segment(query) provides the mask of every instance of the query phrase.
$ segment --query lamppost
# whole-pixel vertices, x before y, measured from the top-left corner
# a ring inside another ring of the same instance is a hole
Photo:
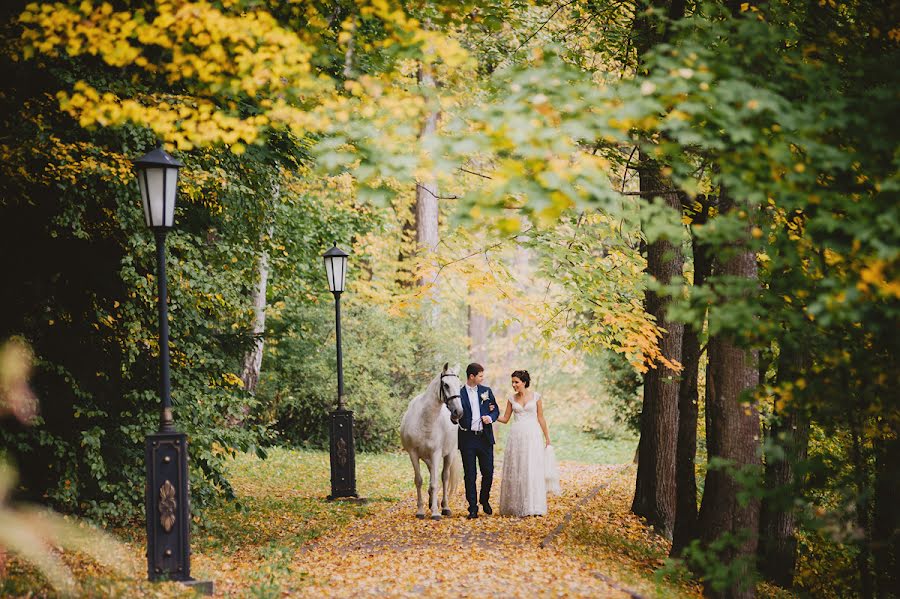
[[[345,287],[348,254],[334,245],[323,256],[329,288],[335,299],[338,392],[337,409],[331,413],[330,430],[331,493],[327,499],[333,499],[347,497],[358,498],[355,475],[355,454],[353,436],[353,412],[344,408],[344,395],[341,338],[340,297]]]
[[[165,266],[165,237],[173,226],[178,174],[182,164],[159,146],[134,162],[146,223],[155,233],[158,274],[158,292],[161,408],[158,432],[147,435],[145,443],[146,478],[145,493],[148,577],[150,581],[172,580],[180,581],[208,594],[212,594],[212,583],[195,581],[190,575],[190,514],[187,434],[176,431],[173,419],[170,389],[167,305],[167,284]]]

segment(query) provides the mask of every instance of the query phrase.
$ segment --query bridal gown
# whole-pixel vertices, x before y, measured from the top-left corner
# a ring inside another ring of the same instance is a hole
[[[543,434],[537,418],[537,402],[540,398],[539,393],[534,393],[532,398],[523,406],[510,398],[513,409],[513,420],[508,433],[503,458],[500,495],[500,514],[515,516],[546,515],[547,511],[546,459],[548,459]]]

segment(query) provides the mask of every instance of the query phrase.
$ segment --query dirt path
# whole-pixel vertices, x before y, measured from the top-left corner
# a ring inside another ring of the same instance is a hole
[[[292,564],[292,570],[308,575],[303,594],[337,597],[484,597],[630,597],[613,581],[607,582],[581,562],[565,554],[557,547],[552,534],[582,499],[611,476],[617,467],[563,463],[561,469],[563,496],[550,498],[548,516],[522,519],[483,515],[474,520],[466,520],[463,494],[461,488],[451,505],[453,516],[437,521],[415,519],[415,493],[411,488],[409,498],[369,517],[356,521],[336,534],[319,539],[299,553]],[[498,508],[499,479],[494,480],[493,507]]]

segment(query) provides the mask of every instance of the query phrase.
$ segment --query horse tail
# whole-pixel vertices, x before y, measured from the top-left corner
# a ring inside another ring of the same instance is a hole
[[[462,479],[462,468],[461,455],[459,451],[454,451],[450,461],[450,470],[448,495],[452,496],[455,494],[460,482]]]

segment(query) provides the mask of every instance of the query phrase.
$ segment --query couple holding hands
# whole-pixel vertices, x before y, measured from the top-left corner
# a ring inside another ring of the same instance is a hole
[[[493,478],[493,450],[495,442],[492,426],[494,422],[506,423],[513,420],[506,442],[503,458],[499,507],[501,515],[518,516],[538,516],[547,514],[547,492],[560,493],[558,469],[546,422],[543,415],[543,406],[540,394],[530,389],[530,374],[525,370],[516,370],[510,375],[514,394],[507,403],[502,417],[491,387],[483,386],[484,367],[474,362],[466,368],[466,381],[461,390],[463,417],[459,420],[458,446],[461,453],[469,518],[478,518],[478,504],[488,516],[493,513],[490,503],[490,495]],[[480,470],[482,477],[480,493],[476,493],[476,468]]]

